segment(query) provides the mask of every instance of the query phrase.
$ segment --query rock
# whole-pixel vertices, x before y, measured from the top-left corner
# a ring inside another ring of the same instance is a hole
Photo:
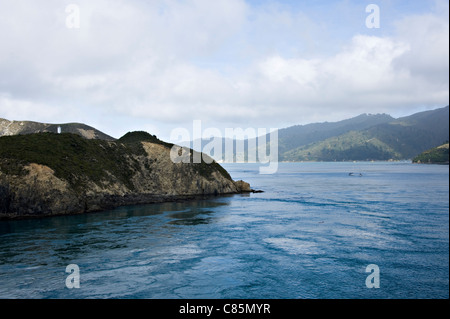
[[[9,187],[10,186],[6,184],[2,186],[0,181],[0,215],[5,214],[9,211],[10,204],[11,198]]]
[[[252,188],[252,193],[262,193],[265,191],[261,190],[253,190]]]
[[[251,192],[250,184],[241,180],[239,180],[234,183],[239,193],[240,192]]]

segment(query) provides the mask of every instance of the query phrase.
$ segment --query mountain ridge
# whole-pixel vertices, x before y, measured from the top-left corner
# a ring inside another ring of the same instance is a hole
[[[339,135],[352,130],[360,130],[381,123],[385,123],[394,119],[394,118],[387,114],[370,114],[364,113],[355,117],[335,122],[325,122],[313,123],[302,125],[297,125],[285,128],[279,130],[279,139],[283,140],[283,144],[288,144],[284,146],[290,149],[322,140],[330,137]],[[280,149],[279,152],[283,153],[285,149]]]
[[[73,133],[88,139],[99,139],[113,141],[116,139],[106,134],[91,126],[81,123],[72,123],[54,124],[31,121],[17,121],[13,120],[11,121],[0,117],[0,136],[25,135],[23,134],[43,133],[47,132],[54,133],[58,133],[58,131],[66,133]]]
[[[387,114],[370,114],[364,113],[351,118],[335,122],[323,122],[292,126],[278,130],[278,147],[279,161],[315,161],[396,160],[411,159],[424,151],[437,146],[449,138],[449,106],[416,113],[406,116],[395,118]],[[0,136],[44,132],[57,132],[59,126],[63,132],[71,132],[89,139],[102,139],[112,141],[116,139],[92,127],[79,123],[55,124],[48,124],[29,121],[10,121],[0,118]],[[249,152],[258,153],[258,148],[265,147],[269,149],[267,144],[260,145],[259,138],[244,139],[245,153],[237,153],[236,148],[236,139],[230,138],[221,138],[222,156],[219,158],[213,154],[209,154],[217,161],[221,162],[225,161],[225,145],[232,140],[233,144],[233,161],[247,161]],[[212,139],[202,139],[200,143],[191,141],[179,144],[192,148],[198,144],[201,148],[195,150],[201,152],[206,144],[210,143]],[[265,139],[266,143],[270,143],[270,134],[266,134]],[[249,149],[248,145],[255,143],[257,149]]]
[[[387,114],[369,114],[365,113],[352,118],[334,122],[326,122],[297,125],[278,130],[278,145],[279,161],[293,162],[312,161],[352,161],[357,160],[361,161],[382,160],[409,160],[421,152],[441,144],[448,139],[449,123],[449,106],[417,113],[407,116],[395,118]],[[257,153],[258,148],[264,147],[268,150],[268,145],[259,145],[259,139],[244,139],[245,150],[244,154],[233,151],[233,160],[246,161],[249,152]],[[212,140],[206,138],[205,140],[187,143],[191,147],[200,144],[202,148]],[[225,138],[222,138],[222,154],[224,154],[225,146]],[[270,134],[266,134],[262,141],[270,141]],[[249,149],[248,145],[256,144],[256,149]],[[225,161],[225,155],[220,158],[214,159]],[[236,139],[232,142],[236,145]]]

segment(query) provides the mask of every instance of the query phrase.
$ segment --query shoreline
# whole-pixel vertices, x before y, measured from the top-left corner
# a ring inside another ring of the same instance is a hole
[[[257,193],[263,192],[260,190],[252,190],[229,193],[215,194],[204,194],[182,195],[161,195],[147,194],[111,195],[104,196],[99,202],[98,207],[94,207],[84,211],[64,213],[64,212],[45,214],[26,214],[28,215],[20,214],[9,214],[0,216],[0,222],[5,221],[40,219],[49,217],[68,216],[97,213],[115,209],[118,208],[128,206],[136,206],[157,204],[170,203],[182,203],[186,202],[211,199],[211,198],[226,197],[242,194]]]

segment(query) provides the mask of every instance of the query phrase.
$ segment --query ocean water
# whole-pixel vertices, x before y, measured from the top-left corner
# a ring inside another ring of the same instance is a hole
[[[280,163],[277,174],[260,176],[257,164],[223,164],[235,180],[243,179],[264,193],[218,197],[200,201],[124,207],[109,211],[77,216],[65,216],[30,220],[0,221],[0,298],[277,298],[321,298],[449,298],[449,167],[437,165],[416,165],[406,162],[389,163],[385,162],[363,163]],[[65,270],[70,263],[78,265],[80,288],[67,289],[66,278],[73,275]],[[366,268],[370,265],[377,265],[379,273]],[[377,282],[380,288],[367,288]]]

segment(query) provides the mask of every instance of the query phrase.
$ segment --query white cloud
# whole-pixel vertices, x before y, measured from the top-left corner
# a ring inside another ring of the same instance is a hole
[[[108,123],[107,133],[114,134],[122,124],[114,124],[119,118],[124,123],[147,121],[146,127],[189,125],[195,119],[228,125],[273,127],[317,121],[340,119],[366,112],[386,112],[394,115],[412,113],[411,108],[443,106],[448,103],[449,45],[449,29],[448,16],[431,13],[406,16],[398,20],[389,36],[356,34],[346,40],[346,46],[318,52],[317,39],[325,39],[327,17],[318,22],[299,11],[290,11],[279,5],[253,7],[240,0],[209,1],[205,0],[185,1],[170,0],[149,2],[116,0],[78,1],[81,16],[80,29],[67,29],[65,23],[67,2],[54,0],[45,2],[27,1],[27,5],[17,1],[1,2],[0,10],[0,117],[46,121],[86,121],[92,123]]]
[[[11,120],[26,120],[41,121],[46,122],[46,119],[53,118],[57,117],[62,115],[63,111],[62,109],[48,104],[37,103],[32,101],[20,99],[16,99],[7,94],[0,93],[0,117],[5,118]]]
[[[412,77],[420,77],[427,81],[437,84],[448,84],[449,68],[449,22],[444,19],[434,15],[428,14],[424,15],[418,15],[406,17],[397,23],[398,33],[398,37],[409,44],[411,49],[398,61],[398,65],[410,71]]]

